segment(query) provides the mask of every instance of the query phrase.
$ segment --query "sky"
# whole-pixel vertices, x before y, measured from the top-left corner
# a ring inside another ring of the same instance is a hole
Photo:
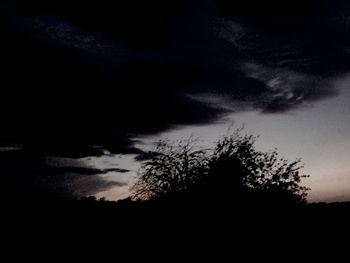
[[[199,144],[204,147],[214,147],[216,141],[227,133],[229,129],[244,127],[243,132],[259,136],[256,145],[258,150],[268,151],[277,148],[280,156],[292,161],[301,158],[304,165],[302,172],[310,176],[301,183],[311,189],[307,197],[310,202],[325,202],[346,201],[350,200],[350,164],[349,160],[350,152],[350,140],[349,135],[350,127],[349,120],[350,106],[349,102],[350,98],[350,73],[334,79],[331,84],[339,91],[339,97],[334,97],[311,106],[284,114],[262,114],[256,111],[248,111],[230,115],[218,123],[200,126],[186,126],[154,136],[142,137],[139,147],[148,150],[152,150],[155,143],[161,139],[175,141],[192,137],[199,138]],[[132,172],[123,179],[131,185],[140,168],[140,163],[132,160],[133,156],[119,158],[119,163],[124,167],[132,167]],[[129,193],[129,187],[117,187],[97,194],[98,198],[105,197],[112,200],[126,197]],[[119,180],[123,175],[116,173],[110,173],[109,180]],[[103,167],[103,163],[93,163],[98,166]],[[116,162],[111,158],[109,162]]]
[[[290,161],[301,157],[305,165],[304,172],[311,176],[302,183],[311,188],[309,201],[350,201],[350,105],[350,62],[350,5],[346,0],[266,1],[195,0],[145,1],[119,1],[113,5],[108,1],[77,3],[62,0],[45,3],[36,0],[26,4],[15,1],[0,3],[2,74],[2,101],[0,108],[2,127],[0,134],[0,171],[3,175],[5,195],[74,196],[94,195],[114,200],[127,197],[140,165],[140,157],[160,139],[176,140],[194,135],[200,138],[204,145],[211,145],[227,131],[228,127],[245,127],[245,132],[260,135],[256,146],[264,151],[278,148],[278,152]]]

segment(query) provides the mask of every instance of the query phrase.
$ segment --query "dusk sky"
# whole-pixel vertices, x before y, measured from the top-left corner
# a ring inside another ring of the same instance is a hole
[[[37,1],[25,4],[15,1],[0,4],[2,87],[0,146],[0,171],[5,183],[5,194],[17,195],[36,194],[80,197],[86,195],[94,195],[114,200],[127,197],[140,165],[140,157],[160,139],[177,140],[194,136],[200,138],[202,146],[211,146],[232,127],[237,128],[244,126],[244,132],[260,136],[257,142],[258,149],[269,150],[277,148],[280,155],[291,161],[300,158],[305,165],[303,172],[311,176],[302,183],[311,188],[308,201],[350,201],[350,4],[347,0],[243,1],[218,0],[120,1],[112,6],[109,1],[81,4],[55,0],[48,3]]]

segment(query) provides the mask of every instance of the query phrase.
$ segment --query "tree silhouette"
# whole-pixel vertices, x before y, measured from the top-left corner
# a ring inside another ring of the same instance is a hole
[[[180,141],[177,145],[171,144],[165,141],[160,141],[153,152],[149,152],[147,161],[145,161],[141,169],[140,175],[137,181],[132,187],[133,197],[137,199],[150,199],[169,196],[174,194],[188,192],[201,181],[204,177],[208,175],[209,167],[209,160],[206,150],[196,147],[194,140],[190,139],[185,141]]]
[[[257,137],[250,135],[241,135],[241,128],[232,134],[225,137],[217,142],[216,146],[212,154],[209,158],[209,173],[212,185],[222,189],[218,189],[226,199],[230,195],[247,198],[255,197],[255,201],[258,199],[269,202],[278,200],[282,202],[305,203],[308,188],[301,185],[301,180],[309,176],[299,173],[303,167],[300,163],[300,159],[290,163],[283,158],[279,158],[276,150],[268,152],[259,151],[255,148],[255,144]],[[265,200],[267,197],[276,200]]]
[[[160,141],[154,151],[150,152],[140,171],[138,179],[132,188],[133,198],[147,200],[168,197],[180,198],[181,196],[192,197],[203,200],[208,200],[208,196],[225,201],[232,200],[243,202],[252,201],[285,203],[283,202],[305,203],[308,188],[301,185],[301,180],[308,176],[300,173],[302,166],[299,160],[290,163],[283,158],[279,158],[276,150],[268,152],[259,151],[255,148],[256,136],[241,134],[242,129],[238,129],[233,133],[224,137],[216,143],[215,149],[204,149],[196,145],[196,141],[190,139],[176,144],[165,141]]]

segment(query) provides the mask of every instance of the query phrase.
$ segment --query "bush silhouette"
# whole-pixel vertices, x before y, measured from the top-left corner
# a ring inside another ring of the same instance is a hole
[[[192,188],[200,183],[204,178],[208,176],[209,166],[209,159],[205,150],[196,147],[193,140],[190,139],[186,141],[181,141],[176,145],[172,145],[165,141],[160,141],[154,150],[148,154],[148,159],[143,164],[139,179],[132,188],[133,196],[136,199],[151,199],[165,197],[175,194],[189,192]]]
[[[242,135],[240,129],[216,142],[214,149],[206,149],[199,147],[193,139],[181,141],[176,144],[165,141],[160,141],[154,151],[150,152],[140,171],[138,179],[131,189],[134,199],[149,200],[172,199],[179,200],[184,199],[188,201],[192,199],[203,202],[225,203],[229,202],[240,204],[301,204],[305,203],[308,189],[301,185],[301,180],[308,176],[299,172],[303,167],[298,160],[291,163],[284,159],[278,157],[277,151],[265,152],[260,151],[255,148],[256,137],[249,135]]]

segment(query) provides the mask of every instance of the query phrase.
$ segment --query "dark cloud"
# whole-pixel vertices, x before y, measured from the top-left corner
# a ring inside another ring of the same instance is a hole
[[[241,66],[244,74],[264,84],[266,88],[265,92],[261,94],[256,94],[256,96],[245,100],[246,104],[254,104],[254,107],[259,109],[266,113],[279,113],[284,112],[305,106],[309,106],[313,102],[337,95],[337,90],[333,89],[329,81],[319,76],[307,75],[296,71],[278,68],[270,68],[255,64],[245,64]]]
[[[56,167],[55,169],[55,173],[60,174],[75,174],[88,175],[92,175],[101,174],[99,175],[106,174],[111,172],[126,173],[130,171],[126,169],[116,168],[104,169],[100,169],[84,167],[71,167],[67,166],[69,167]],[[120,185],[124,185],[122,184],[120,183]]]
[[[44,156],[39,156],[27,153],[23,151],[9,151],[0,153],[1,178],[2,184],[2,196],[4,200],[15,199],[24,197],[29,198],[33,198],[47,196],[55,198],[59,197],[70,198],[74,198],[96,194],[98,192],[106,190],[112,187],[127,185],[123,182],[109,181],[104,180],[100,175],[115,171],[120,172],[127,172],[126,170],[120,169],[115,169],[101,170],[94,168],[87,167],[86,164],[80,163],[76,161],[71,162],[79,166],[64,166],[64,164],[57,166],[51,164],[46,161]]]
[[[350,69],[348,64],[349,54],[347,47],[350,43],[348,18],[350,11],[350,5],[346,0],[324,1],[309,0],[305,1],[279,1],[275,0],[261,1],[241,1],[217,0],[219,9],[224,18],[225,27],[222,28],[221,36],[231,43],[246,48],[242,51],[248,58],[268,66],[286,68],[312,74],[330,75]]]
[[[49,156],[78,158],[108,154],[135,154],[142,158],[143,152],[134,146],[138,137],[156,133],[183,125],[203,124],[215,121],[236,110],[255,109],[267,113],[283,112],[305,106],[337,94],[326,80],[335,72],[341,72],[348,69],[347,61],[350,53],[347,47],[350,41],[345,35],[349,30],[348,9],[339,7],[348,6],[343,0],[331,5],[314,1],[270,1],[174,1],[97,1],[80,4],[62,0],[48,2],[34,1],[24,4],[18,1],[0,5],[2,40],[0,50],[2,69],[2,102],[0,106],[0,116],[2,120],[1,143],[6,145],[20,144],[24,153],[34,157],[20,171],[12,170],[18,177],[14,182],[21,184],[25,171],[35,190],[43,173],[54,174],[52,181],[46,184],[48,191],[53,191],[54,186],[65,188],[56,175],[81,183],[81,188],[105,189],[112,186],[94,175],[109,172],[87,168],[60,167],[48,172],[47,167],[40,162],[36,163],[37,156]],[[6,165],[8,175],[21,158],[15,154],[12,163]],[[81,190],[86,194],[91,190]]]

